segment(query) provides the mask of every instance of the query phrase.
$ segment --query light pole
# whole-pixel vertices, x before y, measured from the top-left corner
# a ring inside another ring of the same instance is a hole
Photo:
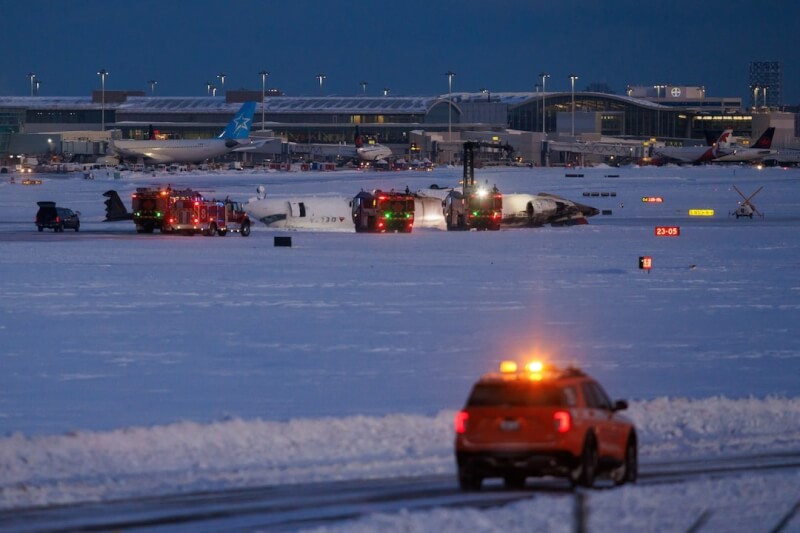
[[[151,95],[154,95],[155,91],[155,88],[158,82],[157,80],[149,80],[148,83],[150,84],[151,88]]]
[[[105,113],[105,79],[109,73],[106,69],[102,69],[97,73],[101,79],[101,96],[102,100],[101,107],[101,131],[104,131],[105,127],[104,115]]]
[[[324,94],[323,93],[323,82],[326,78],[327,77],[323,73],[319,73],[316,77],[317,80],[318,78],[320,90],[320,95]]]
[[[35,88],[35,95],[38,96],[40,95],[40,88],[41,80],[37,78],[34,82]]]
[[[757,111],[758,103],[757,97],[760,86],[756,85],[754,86],[753,87],[753,109]]]
[[[765,110],[768,109],[767,106],[767,92],[768,86],[764,86],[762,89],[764,106]],[[38,91],[37,89],[37,93],[38,95]]]
[[[481,88],[480,91],[481,93],[486,95],[487,97],[487,102],[490,102],[491,100],[490,92],[489,89],[483,88]]]
[[[540,76],[542,79],[542,134],[546,133],[546,104],[545,100],[546,88],[546,78],[549,78],[551,76],[545,72],[541,72]]]
[[[390,89],[388,88],[384,88],[383,90],[383,94],[384,96],[388,96]]]
[[[217,78],[219,78],[221,82],[220,91],[222,93],[224,93],[224,84],[225,78],[226,76],[224,72],[218,75]]]
[[[368,82],[366,81],[361,81],[360,83],[362,90],[362,95],[365,95],[366,91],[366,87],[368,84]]]
[[[207,95],[211,95],[211,93],[212,83],[208,81],[206,82],[207,90]]]
[[[448,141],[452,140],[451,139],[451,124],[452,102],[452,78],[456,75],[453,71],[449,71],[444,74],[448,77]]]
[[[660,93],[661,89],[665,89],[667,86],[662,84],[658,84],[660,85],[653,85],[657,92],[657,101],[656,103],[659,107],[657,110],[657,121],[656,138],[660,134],[660,102],[658,101],[660,98]]]
[[[34,80],[36,76],[34,72],[30,72],[26,75],[29,79],[30,83],[30,95],[34,97]]]
[[[573,74],[569,76],[571,83],[571,108],[572,113],[571,128],[571,134],[574,138],[575,132],[575,99],[574,92],[575,82],[578,78],[578,76]]]
[[[264,131],[265,115],[265,97],[266,79],[270,73],[264,70],[263,69],[259,74],[262,80],[262,99],[261,103],[262,111],[262,124],[261,131]]]
[[[215,97],[217,93],[217,88],[216,86],[212,86],[211,89],[212,96],[214,96]]]

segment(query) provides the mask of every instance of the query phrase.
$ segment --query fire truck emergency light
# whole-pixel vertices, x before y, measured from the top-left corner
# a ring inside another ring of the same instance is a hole
[[[500,373],[517,373],[517,363],[514,361],[507,360],[500,363]]]
[[[528,372],[535,373],[542,372],[542,371],[544,367],[543,363],[540,361],[531,361],[526,365],[526,369]]]

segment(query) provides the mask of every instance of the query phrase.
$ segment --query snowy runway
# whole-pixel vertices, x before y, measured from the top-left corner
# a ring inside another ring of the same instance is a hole
[[[272,483],[451,471],[450,414],[461,406],[474,379],[504,358],[543,353],[559,363],[577,363],[600,380],[613,398],[628,398],[643,435],[643,460],[681,453],[720,455],[732,450],[786,448],[797,442],[800,387],[800,276],[800,200],[798,171],[709,168],[619,169],[620,178],[604,178],[609,169],[584,169],[584,179],[565,179],[563,169],[478,169],[475,174],[507,192],[551,192],[614,213],[592,218],[589,226],[509,230],[496,233],[450,233],[428,229],[407,235],[367,235],[351,233],[292,233],[292,249],[273,248],[275,232],[256,226],[251,236],[218,238],[136,235],[131,222],[103,223],[103,191],[116,188],[124,199],[137,186],[169,183],[246,201],[263,182],[269,194],[355,194],[361,188],[420,188],[457,183],[461,169],[419,173],[336,173],[139,176],[104,182],[46,177],[39,187],[0,183],[0,366],[0,477],[2,506],[102,498],[154,489],[149,483],[119,486],[129,463],[136,472],[146,463],[163,490],[184,490],[199,484]],[[32,221],[37,200],[51,200],[82,212],[81,233],[38,234]],[[288,449],[264,444],[282,436],[299,446],[313,445],[321,429],[328,454],[313,475]],[[765,186],[758,198],[765,220],[737,220],[726,215],[739,198],[730,185],[746,191]],[[679,225],[680,237],[655,238],[654,225]],[[688,218],[688,208],[714,208],[718,215],[708,220]],[[583,198],[583,191],[614,190],[615,198]],[[638,270],[638,256],[653,256],[652,273]],[[663,195],[663,205],[644,204],[641,196]],[[342,437],[360,433],[364,448]],[[284,463],[277,478],[264,465]],[[343,459],[339,450],[353,448],[354,457]],[[172,456],[157,450],[171,441]]]

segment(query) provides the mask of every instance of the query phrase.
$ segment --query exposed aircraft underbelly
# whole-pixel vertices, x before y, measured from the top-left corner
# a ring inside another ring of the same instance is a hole
[[[351,198],[339,196],[308,196],[304,197],[275,197],[251,200],[244,204],[245,211],[252,217],[272,228],[294,230],[355,232],[351,209]],[[510,227],[534,227],[546,224],[565,224],[585,222],[585,217],[599,214],[597,209],[570,201],[559,197],[542,193],[538,195],[524,194],[508,194],[503,196],[503,225]],[[414,227],[445,230],[446,226],[440,195],[446,194],[448,190],[419,192],[415,200],[415,218]]]
[[[244,209],[251,216],[274,229],[328,231],[355,231],[351,215],[350,198],[334,196],[330,197],[295,197],[254,199],[244,204]]]

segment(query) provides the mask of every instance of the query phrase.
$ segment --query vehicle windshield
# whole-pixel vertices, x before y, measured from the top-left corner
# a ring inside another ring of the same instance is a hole
[[[565,400],[560,388],[551,384],[545,384],[538,382],[504,382],[502,383],[480,383],[475,385],[467,403],[467,407],[496,407],[500,406],[531,407],[560,407],[565,405]]]
[[[502,198],[494,195],[487,195],[483,196],[473,195],[470,199],[470,205],[472,209],[490,210],[495,209],[502,209]]]
[[[404,211],[414,211],[414,205],[413,200],[396,200],[398,199],[391,200],[387,199],[379,200],[379,209],[382,211],[401,212]]]

